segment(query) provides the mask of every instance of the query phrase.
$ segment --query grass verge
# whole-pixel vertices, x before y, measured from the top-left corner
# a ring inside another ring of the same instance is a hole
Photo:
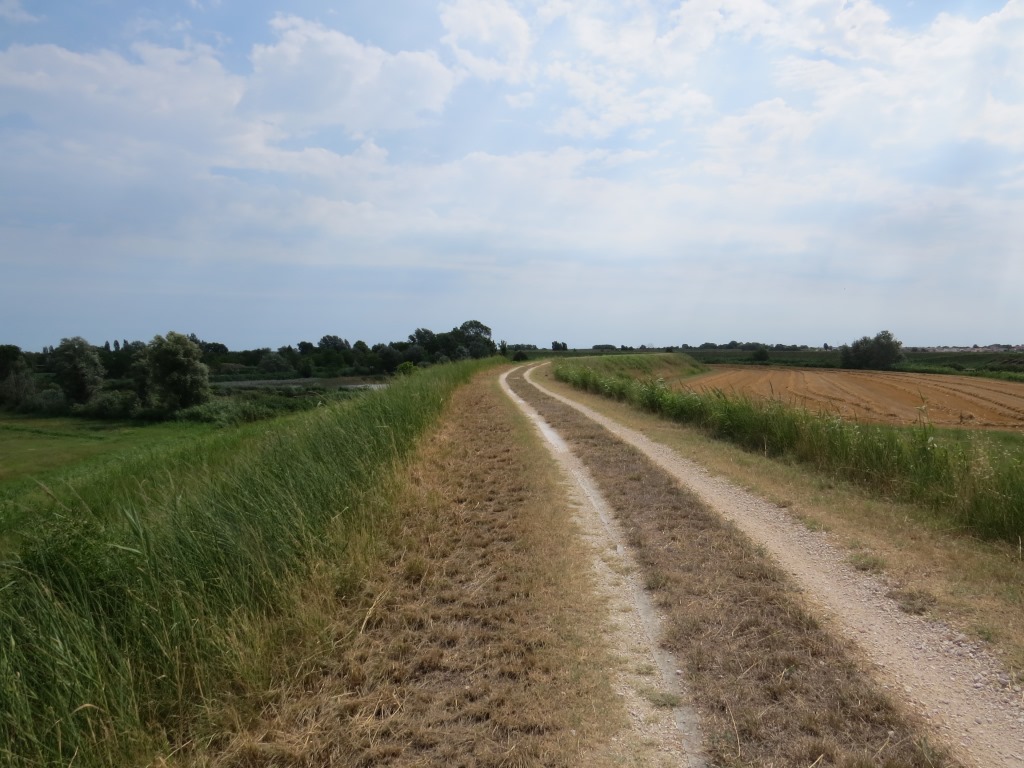
[[[664,643],[684,660],[714,765],[726,766],[938,766],[956,764],[921,737],[918,725],[877,690],[857,663],[854,647],[824,630],[803,606],[792,584],[755,546],[637,452],[569,408],[529,387],[519,376],[509,381],[567,440],[592,473],[625,528],[658,605],[668,617],[669,630]]]

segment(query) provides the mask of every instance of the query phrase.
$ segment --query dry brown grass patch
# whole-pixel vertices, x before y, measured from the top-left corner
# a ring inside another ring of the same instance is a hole
[[[858,664],[855,648],[823,629],[805,607],[790,580],[730,524],[724,522],[645,457],[581,415],[527,385],[519,375],[509,381],[567,440],[592,473],[627,533],[648,584],[670,624],[663,643],[683,659],[715,766],[934,766],[955,764],[933,751],[921,737],[916,723],[879,692]]]
[[[581,597],[589,592],[589,570],[575,540],[570,510],[547,455],[492,379],[480,379],[458,391],[440,428],[425,440],[410,466],[396,480],[393,529],[383,558],[353,597],[335,593],[327,582],[312,591],[310,624],[299,634],[287,674],[278,676],[278,688],[262,696],[265,709],[200,762],[226,766],[373,766],[377,765],[544,766],[576,764],[589,741],[599,741],[619,724],[614,695],[603,671],[610,663],[598,641],[597,610]]]

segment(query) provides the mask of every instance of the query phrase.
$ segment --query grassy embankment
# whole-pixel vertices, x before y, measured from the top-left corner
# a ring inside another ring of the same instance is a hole
[[[273,667],[274,652],[289,642],[283,619],[300,609],[301,585],[329,561],[339,591],[354,587],[362,562],[370,557],[382,520],[370,513],[396,463],[437,416],[456,387],[470,378],[479,363],[437,367],[349,402],[139,452],[118,461],[103,462],[50,491],[48,498],[23,498],[16,551],[0,568],[0,763],[15,766],[144,764],[157,755],[192,746],[215,729],[203,720],[210,702],[259,685]]]
[[[663,382],[648,376],[637,378],[624,369],[612,370],[606,360],[557,365],[556,377],[580,389],[610,397],[677,421],[697,425],[715,436],[769,456],[787,456],[827,474],[873,488],[889,498],[913,502],[931,508],[953,526],[977,536],[1017,543],[1024,532],[1024,455],[1019,451],[996,449],[992,440],[943,439],[928,425],[908,429],[854,423],[767,400],[760,400],[715,393],[672,392]]]

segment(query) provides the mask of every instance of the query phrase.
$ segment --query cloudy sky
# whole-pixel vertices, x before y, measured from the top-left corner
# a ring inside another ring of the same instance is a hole
[[[508,342],[655,345],[732,340],[833,345],[889,328],[908,345],[1024,343],[1024,0],[291,0],[0,0],[0,341],[35,350],[76,334],[91,340],[145,339],[172,329],[240,348],[283,345],[331,334],[372,342],[403,338],[418,326],[441,331],[477,318]]]

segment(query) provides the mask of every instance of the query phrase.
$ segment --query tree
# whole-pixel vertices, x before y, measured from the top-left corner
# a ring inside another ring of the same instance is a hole
[[[158,335],[146,346],[144,361],[147,378],[147,393],[155,405],[168,412],[200,404],[207,401],[210,397],[209,368],[201,361],[202,349],[185,335],[171,331],[165,337]]]
[[[460,326],[459,330],[463,332],[469,339],[476,338],[491,339],[491,329],[478,320],[470,320],[465,322]]]
[[[81,337],[63,338],[53,353],[53,363],[56,380],[68,401],[75,403],[84,404],[100,389],[103,383],[105,372],[96,349]]]
[[[0,345],[0,380],[5,379],[9,373],[13,370],[14,366],[18,361],[23,359],[22,350],[17,345]]]
[[[21,355],[19,349],[19,356],[9,365],[5,368],[3,374],[0,378],[0,405],[5,405],[9,407],[18,407],[35,395],[37,390],[35,378],[25,358]]]
[[[324,335],[318,343],[318,347],[322,350],[332,350],[340,352],[351,350],[351,346],[347,340],[335,335]]]
[[[461,346],[465,346],[473,358],[483,358],[497,353],[497,346],[491,338],[491,329],[476,319],[464,322],[458,329],[453,329],[453,334],[461,334],[463,338]]]
[[[258,366],[261,371],[265,373],[283,373],[292,371],[293,367],[291,363],[284,355],[279,352],[267,352],[261,358]]]
[[[896,339],[890,331],[884,330],[876,334],[874,338],[865,336],[851,343],[840,347],[841,368],[854,369],[888,370],[903,358],[901,350],[902,342]]]

